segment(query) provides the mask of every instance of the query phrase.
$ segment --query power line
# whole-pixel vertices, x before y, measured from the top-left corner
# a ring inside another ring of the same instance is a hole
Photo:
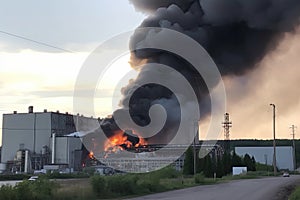
[[[0,33],[8,35],[14,37],[28,41],[41,45],[56,49],[62,51],[70,53],[74,53],[74,52],[52,45],[42,42],[28,38],[18,35],[8,32],[0,30]]]

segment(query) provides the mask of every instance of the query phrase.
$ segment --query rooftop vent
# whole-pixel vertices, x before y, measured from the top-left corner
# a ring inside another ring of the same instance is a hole
[[[29,106],[28,109],[28,113],[33,113],[33,106]]]

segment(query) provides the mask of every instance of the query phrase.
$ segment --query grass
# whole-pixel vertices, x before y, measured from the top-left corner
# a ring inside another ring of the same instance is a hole
[[[233,180],[257,178],[268,175],[268,173],[260,171],[256,172],[249,172],[245,175],[233,176],[230,175],[215,179],[211,178],[207,178],[202,174],[197,174],[194,176],[185,176],[171,168],[166,168],[161,170],[149,173],[141,174],[128,174],[109,176],[105,176],[95,175],[90,178],[69,180],[57,179],[54,181],[49,181],[47,176],[42,176],[42,179],[40,183],[35,182],[32,184],[27,181],[20,184],[24,187],[11,187],[9,186],[0,188],[0,199],[18,199],[16,193],[22,193],[29,191],[27,200],[34,196],[37,200],[41,197],[45,199],[70,200],[76,199],[74,200],[88,199],[92,200],[99,199],[119,199],[144,195],[154,193],[186,188],[195,186],[222,183]],[[47,190],[43,190],[43,187],[39,186],[43,184]],[[45,194],[43,197],[43,191]]]
[[[83,186],[69,185],[67,188],[66,186],[62,187],[61,186],[56,190],[53,193],[53,199],[60,200],[80,200],[87,199],[91,200],[96,199],[96,195],[94,193],[92,188],[90,184],[85,185],[87,186],[81,187]]]
[[[74,200],[87,199],[96,199],[96,197],[94,193],[89,179],[80,179],[76,180],[56,180],[56,183],[60,186],[55,190],[53,192],[53,199],[62,200],[71,200],[76,199]]]
[[[289,200],[299,200],[300,198],[300,186],[296,187],[295,191],[290,195]]]
[[[221,177],[223,178],[217,179],[219,183],[220,182],[229,181],[233,180],[246,179],[253,179],[262,177],[271,176],[274,174],[264,171],[253,171],[255,172],[250,171],[248,172],[246,173],[248,174],[234,175],[236,176],[229,175]]]
[[[54,191],[54,199],[65,200],[78,199],[76,200],[85,199],[119,199],[140,196],[149,194],[174,190],[203,185],[207,185],[227,182],[233,180],[258,178],[269,175],[268,173],[263,171],[253,172],[249,172],[245,175],[232,176],[230,175],[215,179],[211,178],[205,178],[203,174],[198,174],[194,176],[183,176],[182,174],[171,169],[164,169],[162,170],[145,174],[130,174],[110,176],[94,176],[90,179],[80,180],[74,180],[74,182],[66,182],[62,181],[58,182],[60,186],[57,190]]]

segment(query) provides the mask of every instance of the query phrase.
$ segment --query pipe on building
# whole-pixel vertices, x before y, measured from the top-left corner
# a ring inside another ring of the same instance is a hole
[[[25,150],[25,157],[24,168],[24,172],[27,173],[28,173],[28,162],[29,156],[28,158],[29,152],[28,150]]]
[[[55,148],[56,134],[54,133],[52,133],[52,152],[51,163],[54,164],[55,164]]]

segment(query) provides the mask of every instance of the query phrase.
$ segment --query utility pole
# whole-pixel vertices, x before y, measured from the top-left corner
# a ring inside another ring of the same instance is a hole
[[[276,160],[276,144],[275,129],[275,121],[276,117],[275,119],[276,114],[275,111],[276,111],[276,107],[275,104],[271,104],[269,105],[273,107],[273,163],[274,171],[274,175],[275,177],[277,173]]]
[[[294,170],[296,170],[296,157],[295,142],[295,129],[298,128],[294,125],[293,124],[290,128],[292,129],[292,134],[291,134],[293,138],[293,158],[294,166]]]

